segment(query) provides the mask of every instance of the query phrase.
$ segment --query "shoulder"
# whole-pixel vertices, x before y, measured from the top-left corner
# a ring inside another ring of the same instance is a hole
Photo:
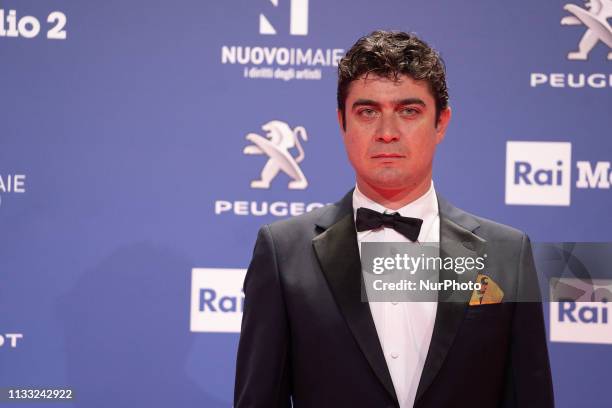
[[[527,236],[525,232],[511,226],[504,224],[483,217],[475,216],[474,217],[480,225],[479,229],[475,233],[490,241],[499,240],[522,240]]]
[[[262,229],[266,229],[274,239],[292,240],[301,239],[308,237],[313,238],[316,233],[318,221],[327,213],[333,210],[335,204],[329,204],[313,210],[307,213],[297,216],[273,222],[262,227]]]
[[[294,262],[297,258],[302,259],[302,256],[309,254],[312,247],[312,240],[324,230],[319,226],[321,219],[325,219],[326,215],[335,210],[334,204],[330,204],[301,215],[281,220],[261,226],[257,238],[256,246],[261,245],[269,249],[276,256],[278,264],[285,264],[285,262]]]
[[[438,196],[441,217],[445,217],[464,228],[469,230],[478,236],[488,241],[521,241],[527,237],[526,233],[518,229],[508,225],[500,223],[490,219],[473,214],[454,206],[442,197]]]
[[[285,240],[298,239],[306,239],[310,240],[327,228],[349,214],[352,216],[353,212],[352,203],[352,189],[345,194],[343,198],[333,204],[329,204],[298,216],[280,220],[264,226],[270,232],[273,237],[280,237]]]

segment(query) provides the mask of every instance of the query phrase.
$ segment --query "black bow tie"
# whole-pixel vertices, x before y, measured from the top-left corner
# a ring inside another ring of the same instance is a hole
[[[422,219],[401,216],[399,213],[385,214],[366,208],[361,207],[357,209],[356,222],[356,227],[358,232],[375,229],[382,227],[392,228],[413,242],[417,241],[423,221]]]

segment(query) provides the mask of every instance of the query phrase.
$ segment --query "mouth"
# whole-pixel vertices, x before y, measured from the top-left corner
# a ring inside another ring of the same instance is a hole
[[[381,153],[373,155],[372,154],[371,158],[376,159],[398,159],[405,158],[405,156],[397,153]]]

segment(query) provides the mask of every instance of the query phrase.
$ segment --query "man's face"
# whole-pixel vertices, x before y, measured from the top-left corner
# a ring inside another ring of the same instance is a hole
[[[356,173],[357,182],[360,188],[367,187],[380,191],[410,191],[428,188],[431,179],[433,159],[436,146],[442,141],[450,118],[450,109],[442,110],[437,124],[435,101],[425,82],[417,81],[406,75],[399,76],[397,81],[373,75],[368,75],[352,82],[345,103],[345,130],[342,126],[342,112],[337,112],[348,157]]]

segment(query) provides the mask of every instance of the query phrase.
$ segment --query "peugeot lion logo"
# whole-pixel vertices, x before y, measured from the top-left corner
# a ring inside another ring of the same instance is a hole
[[[579,43],[578,47],[578,51],[568,53],[567,59],[572,60],[587,60],[589,53],[598,42],[602,42],[612,49],[612,28],[608,22],[607,19],[612,17],[612,0],[587,0],[585,4],[588,10],[582,8],[574,4],[566,4],[563,9],[574,15],[564,17],[561,21],[561,25],[585,25],[587,29]],[[607,59],[612,61],[612,50],[608,53]]]
[[[265,137],[255,133],[250,133],[245,137],[252,145],[247,146],[243,149],[243,153],[249,155],[257,155],[266,154],[269,158],[261,172],[260,179],[251,181],[250,187],[253,188],[268,189],[272,180],[276,177],[280,170],[286,173],[293,180],[288,183],[288,189],[305,189],[308,185],[307,179],[298,165],[305,157],[303,148],[300,142],[300,138],[307,142],[307,134],[304,127],[298,126],[293,129],[286,123],[278,120],[272,120],[263,125],[262,129],[266,132]],[[298,155],[294,157],[290,154],[289,149],[296,147],[298,151]]]

